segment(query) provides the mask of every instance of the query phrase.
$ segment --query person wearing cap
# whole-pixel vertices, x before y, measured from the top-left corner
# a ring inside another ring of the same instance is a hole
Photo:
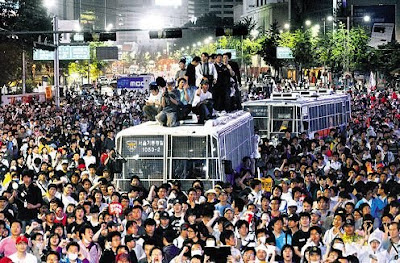
[[[343,242],[346,244],[354,244],[358,242],[363,239],[362,237],[355,232],[355,223],[354,219],[348,218],[347,218],[344,224],[344,233],[342,236]]]
[[[310,237],[307,241],[306,243],[302,248],[301,253],[303,256],[308,247],[318,247],[321,251],[321,255],[324,255],[326,251],[326,247],[324,243],[322,243],[322,229],[318,226],[312,226],[309,231],[310,235]]]
[[[226,208],[230,208],[232,206],[226,201],[228,200],[228,196],[226,192],[223,190],[222,190],[218,198],[219,201],[220,202],[215,205],[215,209],[219,211],[220,215],[223,215]]]
[[[8,257],[14,262],[34,263],[37,263],[37,258],[32,254],[27,252],[29,247],[28,242],[29,244],[28,239],[24,236],[18,236],[16,239],[16,247],[17,251],[13,254],[9,256]]]
[[[147,119],[151,121],[155,121],[155,116],[160,112],[161,106],[162,93],[159,90],[158,84],[154,82],[150,82],[149,87],[150,94],[147,100],[146,99],[146,104],[143,108],[143,111]]]
[[[159,218],[160,222],[158,226],[155,231],[155,235],[159,237],[162,237],[167,230],[171,231],[172,230],[172,226],[170,224],[170,216],[167,211],[163,211],[159,213]]]
[[[212,102],[213,97],[212,93],[208,91],[209,89],[209,83],[207,79],[202,79],[199,87],[196,91],[193,100],[192,107],[192,111],[196,114],[200,116],[198,122],[200,124],[204,124],[204,121],[213,118],[213,100]]]
[[[180,101],[180,93],[176,90],[174,84],[176,84],[172,81],[168,81],[167,85],[167,89],[162,93],[162,97],[161,101],[162,111],[156,115],[156,119],[160,124],[161,125],[169,127],[173,127],[178,125],[177,121],[178,119],[178,115],[177,117]]]
[[[305,253],[305,259],[310,263],[321,263],[322,261],[322,257],[321,250],[320,248],[316,246],[311,246],[313,247],[309,247],[307,251]]]

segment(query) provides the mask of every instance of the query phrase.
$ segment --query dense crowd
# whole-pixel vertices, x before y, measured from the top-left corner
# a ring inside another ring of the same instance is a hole
[[[267,139],[260,140],[258,159],[245,157],[242,164],[236,168],[231,182],[220,182],[212,189],[204,189],[202,181],[194,181],[191,189],[181,189],[180,181],[173,181],[148,189],[142,186],[139,176],[132,176],[129,191],[117,190],[113,181],[116,159],[114,133],[142,121],[147,94],[127,92],[119,96],[104,97],[97,95],[68,95],[59,109],[51,104],[27,103],[1,106],[0,111],[0,175],[1,185],[0,208],[0,262],[88,262],[92,263],[215,262],[312,262],[399,262],[400,239],[399,234],[400,203],[398,199],[400,178],[400,164],[397,154],[397,142],[400,136],[399,121],[400,102],[395,91],[389,90],[369,92],[355,89],[352,93],[352,120],[345,130],[332,129],[327,137],[323,138],[317,133],[310,139],[305,133],[295,136],[287,131],[276,146]],[[197,85],[204,85],[202,78]]]

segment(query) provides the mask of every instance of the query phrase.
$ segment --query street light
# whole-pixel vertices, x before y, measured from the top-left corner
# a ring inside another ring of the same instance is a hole
[[[371,21],[371,17],[367,15],[363,17],[364,22],[370,22]]]
[[[108,24],[105,30],[108,32],[109,31],[113,28],[113,24]]]
[[[250,31],[250,33],[253,38],[254,39],[258,36],[259,32],[257,29],[254,29]]]
[[[333,15],[332,17],[331,15],[327,17],[327,21],[332,22],[333,20]]]
[[[195,48],[196,47],[196,43],[195,42],[192,46]]]
[[[311,26],[311,22],[312,23],[310,20],[306,20],[305,23],[306,26]]]
[[[289,28],[290,30],[290,24],[289,23],[285,23],[284,25],[284,29],[288,30]]]

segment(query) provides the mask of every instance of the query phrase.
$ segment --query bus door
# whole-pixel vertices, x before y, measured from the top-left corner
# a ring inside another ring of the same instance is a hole
[[[250,113],[253,117],[254,123],[255,128],[259,130],[259,135],[268,137],[270,129],[269,128],[269,105],[253,105],[249,106],[245,106],[245,110],[249,111]]]
[[[293,126],[294,119],[294,107],[293,105],[289,105],[287,106],[274,106],[272,107],[271,130],[270,128],[271,133],[271,137],[275,135],[279,135],[284,133],[287,129],[290,133],[294,133],[294,124]]]
[[[309,114],[308,107],[306,106],[302,106],[301,109],[301,113],[299,122],[298,126],[300,127],[299,132],[305,132],[308,134],[310,126]]]

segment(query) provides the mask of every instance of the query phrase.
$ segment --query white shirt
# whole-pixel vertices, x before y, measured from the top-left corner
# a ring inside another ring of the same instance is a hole
[[[195,107],[201,102],[202,102],[208,99],[212,99],[212,95],[208,90],[205,94],[202,90],[200,93],[200,95],[197,95],[197,90],[196,93],[192,103],[192,106]]]
[[[17,255],[17,253],[15,253],[11,255],[10,254],[9,259],[11,259],[13,263],[37,263],[37,259],[34,255],[30,253],[26,253],[25,258],[23,259],[19,259]]]
[[[207,73],[207,72],[203,72],[203,63],[199,63],[197,67],[196,65],[195,72],[195,76],[196,80],[195,82],[196,86],[200,87],[200,83],[204,76],[204,73]],[[208,64],[208,73],[207,75],[213,75],[214,80],[217,80],[218,76],[218,74],[216,70],[215,65],[212,63],[207,62]]]
[[[152,103],[159,102],[157,103],[161,104],[162,93],[160,90],[157,95],[150,94],[149,99],[148,97],[147,102]],[[156,106],[158,106],[157,104]]]

